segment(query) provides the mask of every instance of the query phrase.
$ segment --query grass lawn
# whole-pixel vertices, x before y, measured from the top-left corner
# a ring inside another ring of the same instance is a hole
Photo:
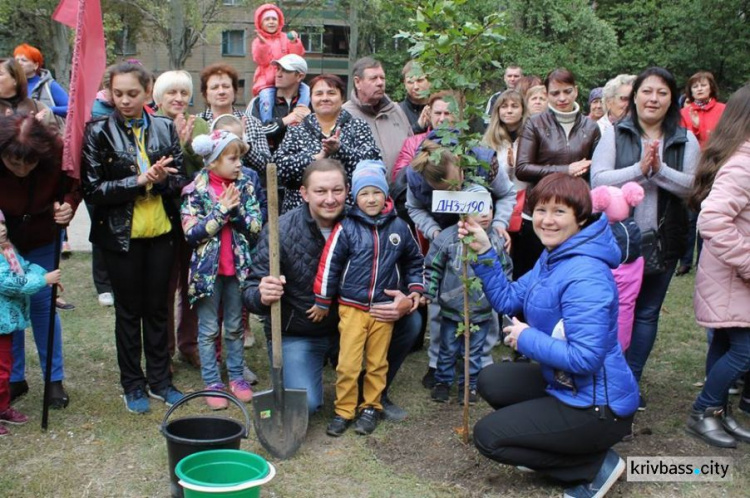
[[[40,431],[43,383],[31,334],[27,334],[27,377],[31,390],[15,407],[31,417],[27,426],[11,427],[12,435],[0,441],[0,497],[169,496],[166,442],[158,430],[166,411],[164,405],[153,400],[151,413],[140,417],[126,412],[122,400],[115,352],[113,308],[99,308],[90,278],[90,255],[78,253],[63,263],[65,298],[76,304],[77,310],[63,314],[66,382],[72,400],[68,409],[51,412],[48,432]],[[433,403],[419,381],[426,368],[426,352],[409,356],[390,396],[410,412],[410,417],[401,424],[382,423],[371,437],[359,437],[351,431],[338,440],[325,436],[325,425],[332,411],[334,372],[326,371],[326,407],[311,419],[307,439],[300,452],[292,460],[274,463],[279,471],[275,480],[263,487],[263,497],[408,497],[561,496],[561,488],[548,480],[489,462],[469,446],[463,447],[453,429],[461,422],[461,408],[453,401],[445,406]],[[692,384],[704,378],[705,333],[694,322],[692,308],[693,275],[674,279],[663,312],[658,340],[643,379],[649,409],[637,417],[635,441],[616,446],[623,456],[725,456],[734,457],[733,480],[727,484],[641,483],[619,481],[609,496],[746,496],[750,488],[748,447],[741,443],[737,450],[719,450],[685,435],[683,425],[697,390]],[[260,389],[269,386],[267,353],[261,344],[245,351],[249,366],[261,376]],[[175,384],[185,392],[202,388],[199,371],[175,360]],[[242,448],[266,456],[251,429],[250,437],[242,443]],[[209,413],[201,401],[192,403],[179,413]],[[490,410],[485,403],[471,408],[474,421]],[[750,418],[738,413],[739,422],[750,425]],[[239,419],[236,407],[223,414]],[[508,351],[501,347],[495,350],[498,358]],[[254,327],[257,337],[262,336],[259,325]]]

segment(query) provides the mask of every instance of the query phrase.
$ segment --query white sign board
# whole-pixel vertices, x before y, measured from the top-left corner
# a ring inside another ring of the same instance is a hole
[[[484,214],[490,211],[492,199],[489,192],[474,192],[454,191],[434,190],[432,198],[432,213],[439,213],[466,214]]]

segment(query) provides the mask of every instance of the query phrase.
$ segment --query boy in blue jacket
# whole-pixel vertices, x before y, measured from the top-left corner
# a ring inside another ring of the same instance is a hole
[[[368,435],[375,429],[382,409],[381,396],[386,383],[387,354],[394,323],[377,321],[368,313],[372,305],[392,301],[383,290],[401,288],[401,270],[408,286],[413,304],[411,312],[418,306],[423,288],[423,258],[407,224],[396,215],[393,202],[389,197],[385,164],[381,161],[364,160],[358,164],[352,176],[352,193],[356,203],[345,219],[334,227],[322,254],[314,286],[316,305],[311,310],[311,318],[315,321],[321,320],[326,316],[333,297],[338,294],[339,310],[340,353],[337,368],[335,414],[326,431],[329,436],[341,436],[360,411],[354,430],[359,434]],[[363,402],[358,406],[358,380],[364,358],[366,366],[363,387]]]
[[[440,307],[441,326],[440,331],[440,344],[435,375],[436,383],[431,392],[432,399],[437,402],[448,402],[451,388],[455,375],[455,367],[458,357],[464,354],[464,337],[456,335],[458,324],[464,322],[464,313],[462,259],[465,253],[465,246],[458,237],[458,226],[454,225],[441,232],[431,245],[425,260],[425,298],[431,302],[437,301]],[[492,320],[496,319],[491,305],[482,289],[469,292],[470,323],[478,328],[470,334],[469,404],[473,404],[477,401],[476,386],[477,378],[482,366],[482,355]],[[493,215],[491,210],[484,214],[471,215],[487,233],[491,243],[500,258],[503,269],[509,280],[512,276],[512,262],[504,247],[504,240],[491,226]],[[458,399],[463,404],[464,371],[461,365],[459,376]],[[470,183],[463,191],[488,193],[484,187]],[[475,275],[470,265],[468,271],[469,279]]]

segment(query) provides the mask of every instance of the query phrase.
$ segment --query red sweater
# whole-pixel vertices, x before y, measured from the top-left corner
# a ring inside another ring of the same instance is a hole
[[[60,162],[52,160],[42,160],[28,176],[21,178],[12,173],[0,161],[0,208],[6,217],[10,240],[22,255],[31,250],[53,243],[59,227],[55,224],[53,206],[55,201],[68,202],[75,211],[81,199],[80,183],[70,179],[61,169]]]
[[[725,104],[719,102],[712,98],[708,104],[702,108],[693,103],[681,110],[682,122],[682,126],[686,128],[695,135],[702,150],[704,148],[712,132],[715,128],[725,108]],[[690,114],[690,109],[694,109],[698,112],[699,120],[698,128],[693,126]]]
[[[232,229],[231,224],[228,220],[219,233],[220,239],[219,264],[218,275],[227,276],[235,275],[236,271],[234,262],[232,236]],[[234,182],[223,178],[212,172],[209,172],[209,184],[216,196],[216,202],[228,186]]]

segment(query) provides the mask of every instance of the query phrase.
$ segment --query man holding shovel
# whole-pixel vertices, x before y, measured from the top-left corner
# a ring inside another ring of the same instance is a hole
[[[281,316],[284,385],[289,388],[306,389],[309,414],[316,412],[323,405],[323,370],[326,359],[338,344],[338,312],[333,308],[326,317],[316,322],[312,320],[311,310],[316,302],[313,287],[319,261],[327,239],[336,223],[343,217],[348,192],[345,172],[338,160],[324,159],[310,164],[304,172],[300,193],[305,203],[282,216],[279,221],[279,230],[283,238],[281,245],[281,275],[278,279],[269,275],[269,249],[267,227],[261,234],[248,283],[243,295],[244,303],[253,314],[268,315],[272,303],[281,301]],[[373,307],[370,314],[378,320],[397,321],[388,353],[389,368],[382,402],[384,418],[392,420],[402,420],[407,414],[388,399],[387,390],[419,333],[421,319],[418,313],[407,314],[412,302],[399,289],[385,291],[395,299],[392,303]],[[270,337],[270,320],[265,320],[266,335]]]

